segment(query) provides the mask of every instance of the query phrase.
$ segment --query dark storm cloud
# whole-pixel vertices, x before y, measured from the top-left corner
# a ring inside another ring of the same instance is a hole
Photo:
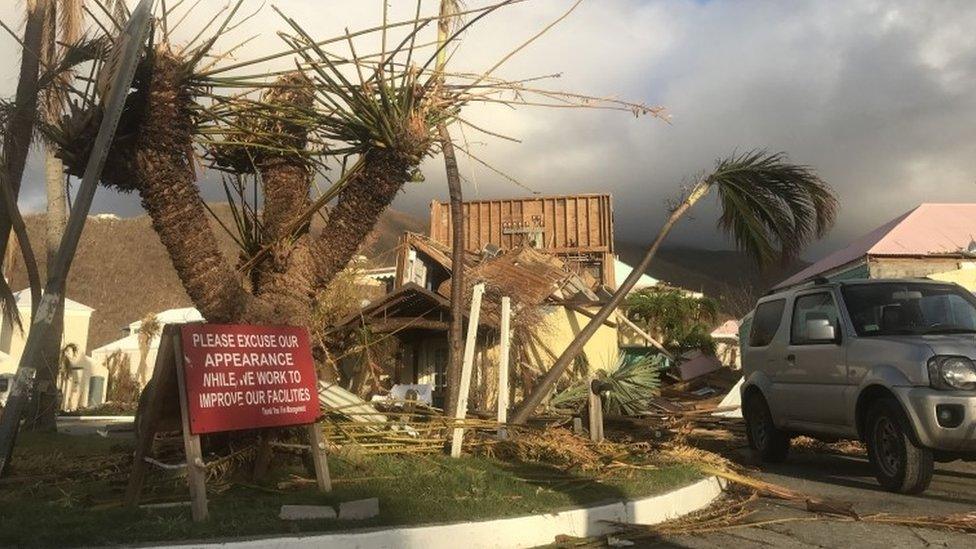
[[[761,147],[786,151],[794,161],[813,166],[840,194],[842,208],[836,229],[808,253],[814,258],[924,201],[973,201],[976,196],[976,34],[976,5],[966,2],[653,2],[619,0],[584,3],[572,16],[506,66],[503,74],[514,77],[560,72],[565,75],[551,87],[628,98],[668,107],[673,124],[618,113],[472,107],[465,114],[478,124],[523,139],[521,145],[486,137],[471,129],[453,130],[455,139],[470,146],[479,156],[542,193],[611,191],[614,195],[618,240],[649,241],[666,214],[666,202],[720,155]],[[486,22],[468,37],[457,58],[464,68],[482,69],[557,16],[568,4],[562,0],[537,0]],[[426,183],[410,184],[394,205],[423,215],[431,198],[446,199],[441,158],[425,163]],[[676,233],[672,242],[726,248],[726,239],[715,230],[715,204],[704,204]],[[468,197],[519,196],[527,192],[474,163],[463,163]],[[137,199],[100,190],[95,209],[129,214],[139,211]],[[291,0],[281,4],[310,18],[325,17],[310,0]],[[32,185],[24,195],[27,206],[41,205],[43,190]],[[350,3],[349,14],[367,21],[375,15],[358,3]],[[215,184],[204,184],[208,197],[221,196]]]

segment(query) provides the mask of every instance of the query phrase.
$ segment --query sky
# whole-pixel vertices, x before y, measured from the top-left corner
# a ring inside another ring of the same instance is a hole
[[[547,88],[618,98],[667,108],[669,122],[620,112],[475,104],[465,108],[464,116],[479,126],[519,139],[518,144],[467,129],[452,134],[478,157],[538,193],[612,192],[617,240],[642,243],[652,240],[667,214],[668,201],[719,157],[756,148],[786,152],[792,161],[813,167],[836,191],[842,204],[834,230],[804,253],[814,260],[922,202],[972,202],[976,196],[976,22],[976,3],[965,1],[845,1],[801,2],[638,0],[585,0],[572,14],[500,67],[496,74],[509,80],[556,73],[562,76],[543,83]],[[529,0],[489,15],[466,32],[450,66],[455,71],[483,71],[568,10],[573,0]],[[325,38],[380,23],[383,0],[277,0],[273,3],[316,37]],[[236,56],[242,60],[283,49],[276,33],[286,25],[267,5],[221,44],[224,49],[257,34]],[[424,182],[408,183],[393,207],[424,217],[431,199],[447,200],[442,159],[439,155],[423,163]],[[732,245],[715,227],[717,204],[709,199],[679,226],[669,243],[719,249]],[[524,196],[528,190],[461,156],[466,199]],[[18,60],[16,43],[6,34],[0,40],[0,95],[13,95]],[[40,155],[33,154],[20,205],[29,212],[45,207]],[[132,215],[142,213],[137,198],[99,189],[93,211]],[[200,14],[183,25],[175,41],[191,35],[225,0],[200,0]],[[389,0],[390,20],[407,19],[415,7],[413,0]],[[20,5],[4,0],[0,15],[3,22],[20,24]],[[220,196],[215,179],[205,176],[200,183],[207,197]],[[356,42],[357,50],[367,51],[375,44],[368,38]],[[435,13],[437,1],[424,0],[423,13]],[[467,0],[468,8],[487,4],[485,0]],[[245,9],[255,9],[261,2],[247,2]]]

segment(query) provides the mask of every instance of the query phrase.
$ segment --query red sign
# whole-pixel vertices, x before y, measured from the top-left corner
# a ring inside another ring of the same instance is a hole
[[[313,423],[319,415],[317,380],[307,332],[302,328],[279,326],[190,324],[180,327],[190,428],[193,434]]]

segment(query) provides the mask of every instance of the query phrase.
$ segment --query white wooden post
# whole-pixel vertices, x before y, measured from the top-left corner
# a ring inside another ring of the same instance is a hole
[[[604,440],[603,425],[602,399],[600,395],[592,391],[594,378],[590,378],[587,387],[589,410],[589,417],[590,437],[592,442],[599,443]]]
[[[471,381],[478,326],[480,314],[481,302],[485,287],[482,282],[474,286],[471,307],[469,314],[466,342],[464,352],[459,392],[455,412],[455,420],[462,420],[466,417],[466,413]],[[463,427],[454,427],[451,450],[451,456],[455,458],[460,457],[463,439]]]
[[[510,325],[511,305],[509,296],[503,296],[501,302],[500,337],[500,351],[498,375],[497,400],[497,420],[499,424],[498,433],[499,438],[506,438],[507,434],[505,427],[509,402],[509,387],[510,337],[511,339]]]

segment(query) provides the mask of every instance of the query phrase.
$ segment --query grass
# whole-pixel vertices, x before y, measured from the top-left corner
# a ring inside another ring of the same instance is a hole
[[[307,475],[296,458],[280,457],[268,482],[262,485],[230,481],[210,497],[210,520],[199,524],[191,522],[188,507],[153,510],[119,507],[131,444],[103,438],[28,434],[19,440],[11,478],[38,477],[37,482],[7,481],[8,486],[0,486],[0,546],[70,546],[308,533],[353,528],[461,521],[524,515],[664,492],[702,477],[691,465],[663,465],[658,469],[625,469],[599,478],[591,474],[563,471],[539,464],[509,463],[483,457],[466,457],[455,461],[442,456],[370,457],[355,465],[335,458],[330,460],[335,491],[322,495],[310,488],[277,490],[277,482],[294,474]],[[379,497],[381,513],[376,519],[354,522],[323,520],[292,522],[277,519],[281,504],[331,504],[368,497]],[[187,501],[186,486],[164,481],[163,486],[146,495],[154,501]],[[100,478],[105,471],[117,470],[122,463],[122,474]]]

